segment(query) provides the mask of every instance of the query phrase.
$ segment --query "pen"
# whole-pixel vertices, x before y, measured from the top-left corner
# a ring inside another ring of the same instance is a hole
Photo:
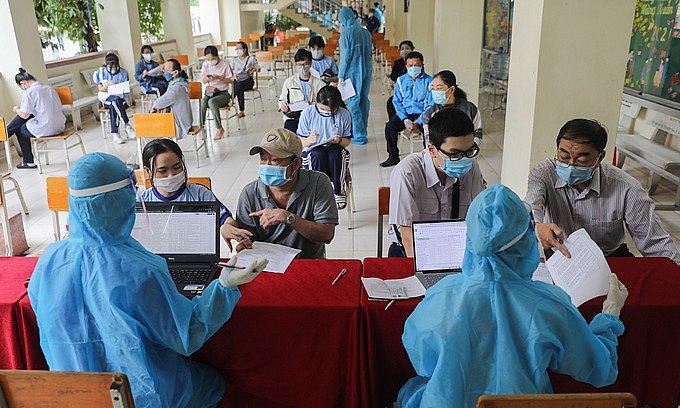
[[[346,268],[343,268],[333,281],[332,284],[333,285],[335,285],[340,278],[346,273]]]
[[[395,299],[393,299],[389,301],[384,310],[388,310],[392,305],[395,301]]]
[[[245,269],[245,267],[232,265],[229,265],[225,263],[218,262],[216,265],[224,268],[239,269]]]

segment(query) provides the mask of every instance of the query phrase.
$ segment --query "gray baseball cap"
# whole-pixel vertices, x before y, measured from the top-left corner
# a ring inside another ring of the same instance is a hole
[[[268,131],[261,140],[259,144],[251,148],[249,154],[252,155],[259,154],[263,150],[264,150],[276,158],[286,158],[292,156],[301,157],[302,149],[302,143],[295,133],[283,128],[279,128]]]

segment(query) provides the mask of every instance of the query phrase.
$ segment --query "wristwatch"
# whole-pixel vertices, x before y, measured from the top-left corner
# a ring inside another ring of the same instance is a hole
[[[291,213],[286,217],[286,225],[290,225],[289,226],[293,224],[295,220],[295,214]]]

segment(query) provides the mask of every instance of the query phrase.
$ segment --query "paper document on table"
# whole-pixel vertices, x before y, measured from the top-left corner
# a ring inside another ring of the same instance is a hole
[[[129,81],[125,81],[120,83],[114,84],[109,84],[107,90],[108,94],[121,96],[127,93],[130,93],[130,85]]]
[[[288,105],[290,111],[292,112],[297,111],[301,111],[310,105],[309,104],[307,101],[301,101],[303,102],[299,102],[293,103]]]
[[[385,280],[378,278],[361,278],[362,283],[367,293],[369,298],[376,299],[403,299],[419,297],[424,295],[426,290],[420,281],[415,276],[399,279],[391,279]]]
[[[356,95],[356,92],[352,82],[350,78],[344,80],[344,82],[339,82],[337,86],[337,87],[341,94],[343,101],[348,99]]]
[[[270,261],[265,269],[265,272],[284,273],[291,262],[302,250],[282,245],[258,241],[254,241],[252,249],[245,249],[239,252],[236,266],[242,267],[246,267],[252,262],[258,259],[266,258]]]
[[[573,304],[578,307],[585,302],[595,297],[608,294],[609,278],[611,271],[601,250],[584,229],[579,229],[571,234],[564,243],[572,258],[566,258],[561,252],[557,251],[548,259],[546,263],[555,284],[563,289],[571,298]]]

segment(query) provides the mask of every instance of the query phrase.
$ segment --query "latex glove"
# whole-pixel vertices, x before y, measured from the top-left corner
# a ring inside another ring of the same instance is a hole
[[[609,280],[609,292],[603,304],[603,308],[602,313],[611,314],[618,317],[628,295],[628,289],[622,284],[614,273],[611,273]]]
[[[223,267],[219,278],[220,283],[225,287],[229,288],[233,288],[251,281],[261,272],[262,272],[268,263],[268,259],[264,258],[254,261],[244,269],[238,269],[226,267]],[[232,266],[236,265],[237,259],[237,255],[234,255],[226,265]]]

